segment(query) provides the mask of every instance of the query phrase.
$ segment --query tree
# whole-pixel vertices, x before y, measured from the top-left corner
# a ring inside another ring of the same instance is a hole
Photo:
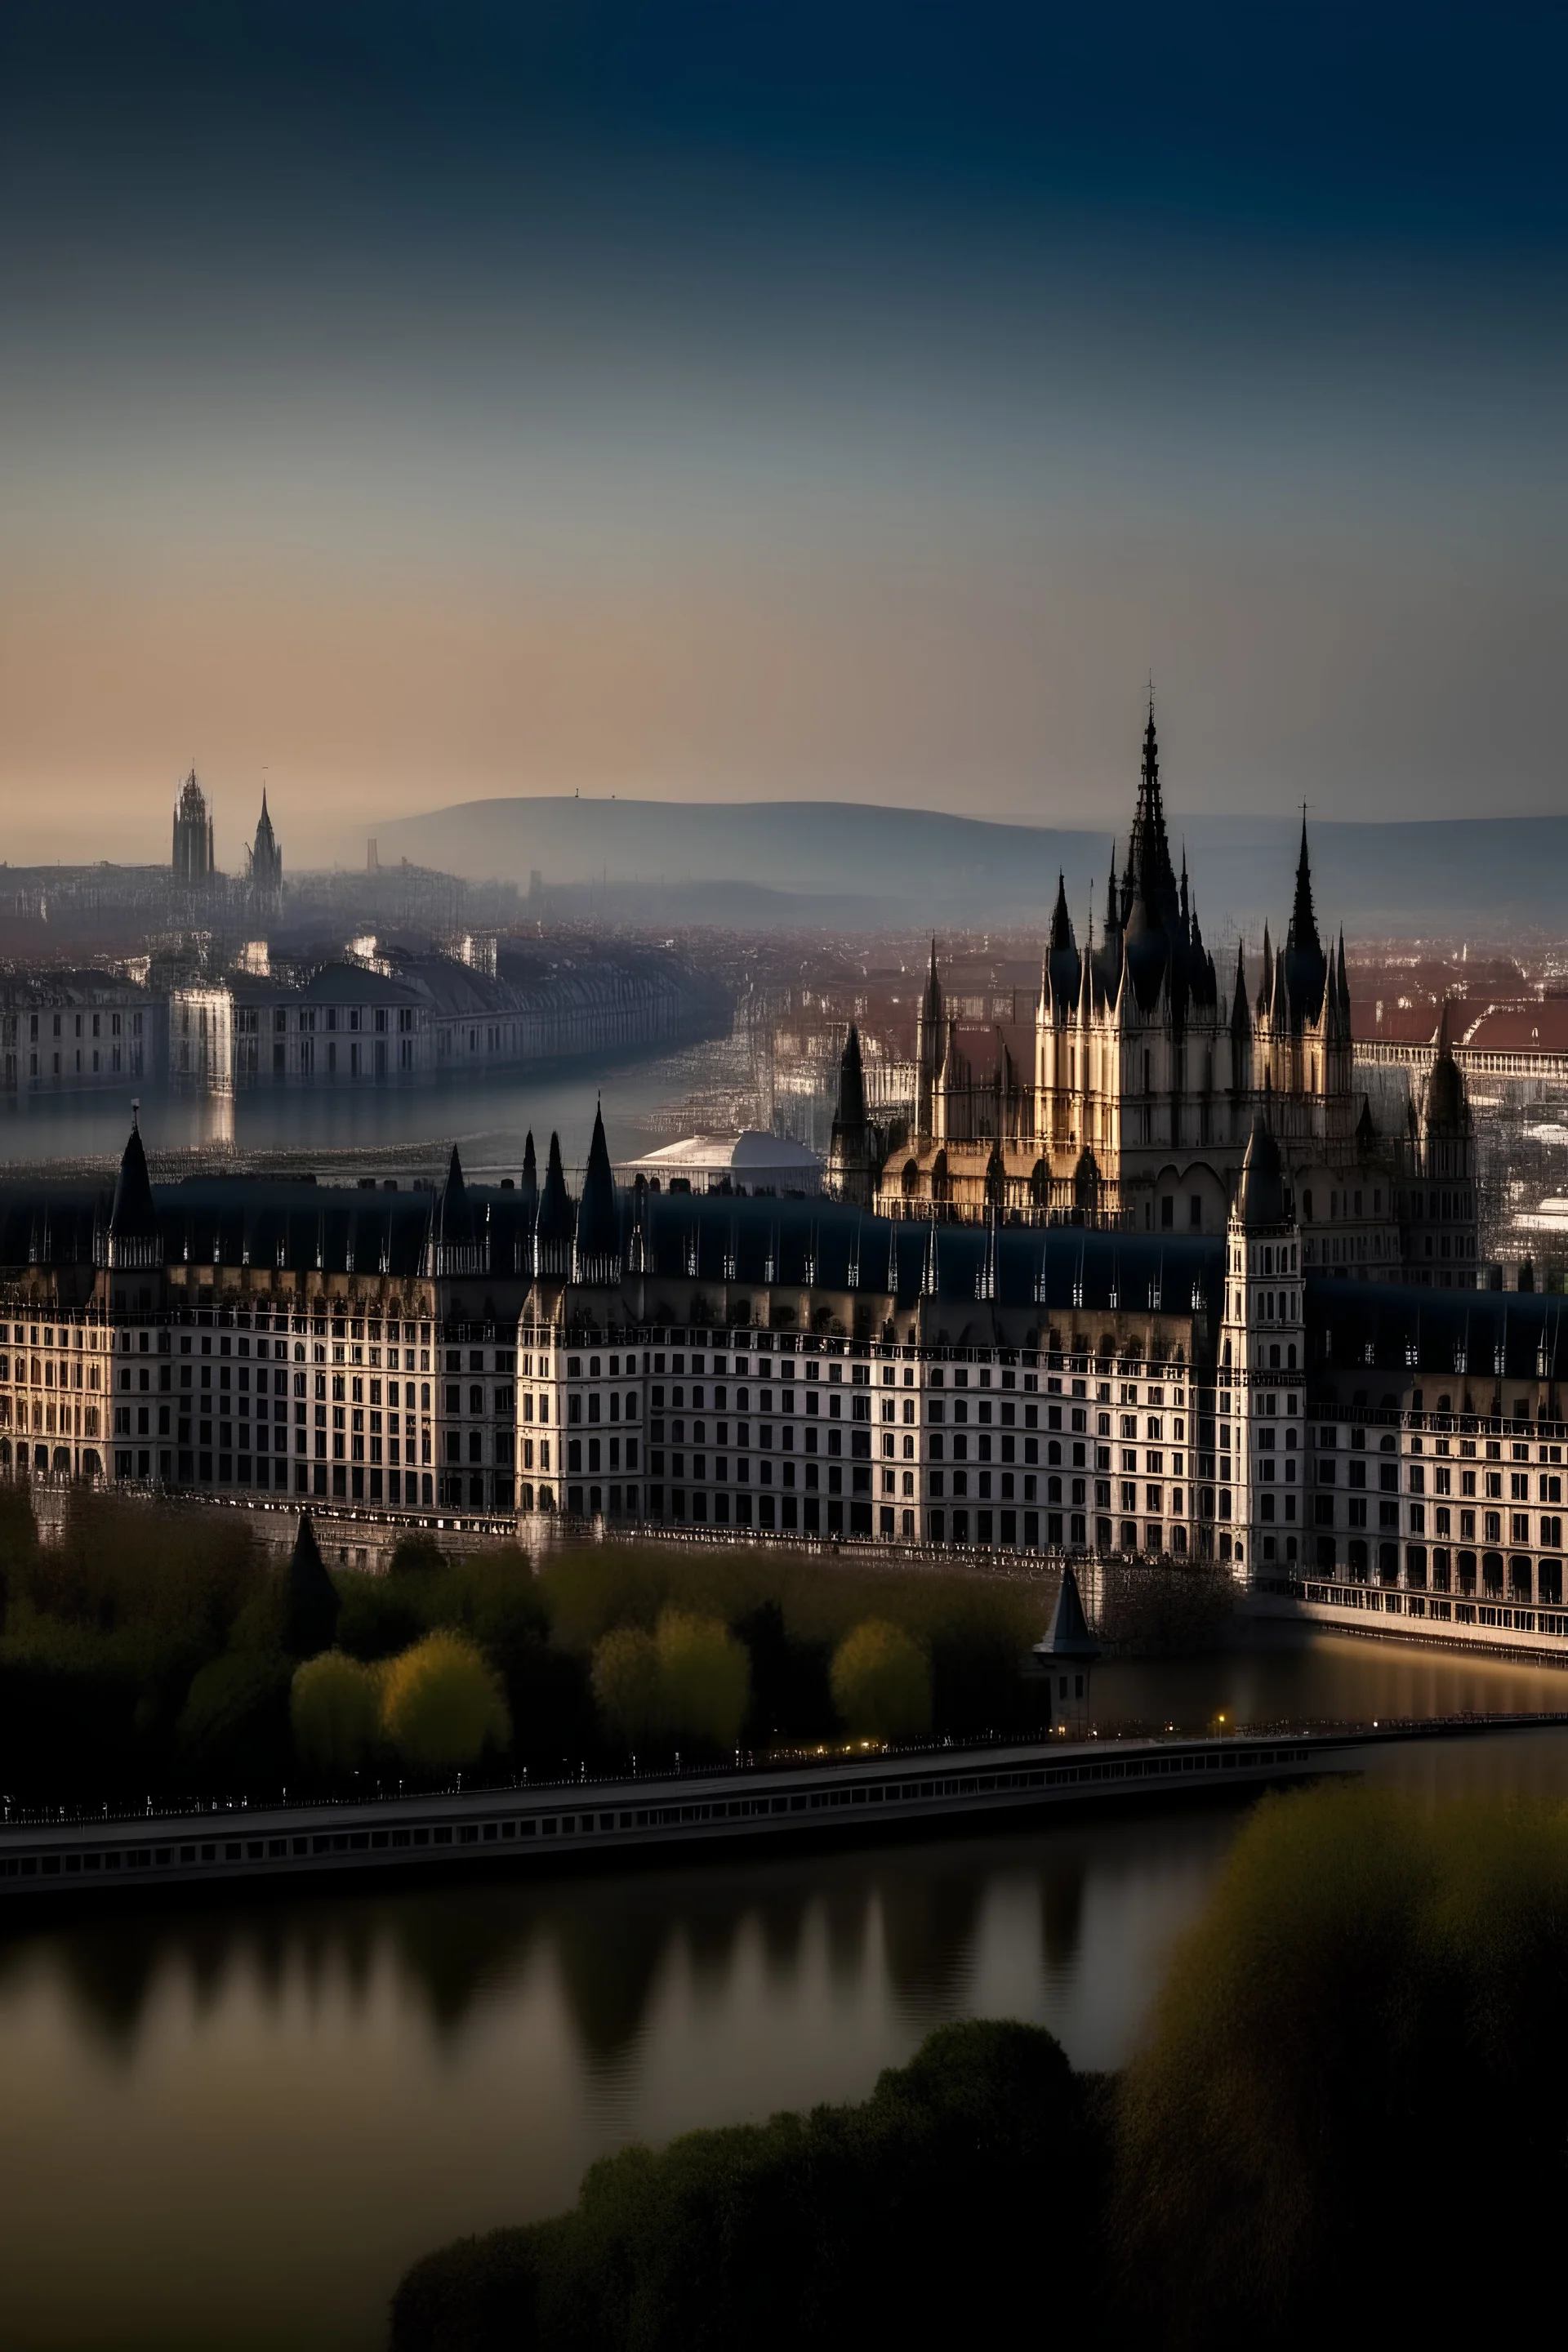
[[[667,1609],[660,1614],[655,1636],[661,1678],[664,1720],[670,1734],[727,1748],[734,1747],[746,1712],[750,1695],[750,1661],[745,1648],[731,1636],[721,1620]]]
[[[290,1719],[297,1753],[307,1769],[327,1780],[343,1779],[370,1760],[381,1729],[381,1673],[334,1649],[300,1664],[294,1673],[290,1689]]]
[[[511,1740],[510,1720],[499,1681],[477,1648],[453,1633],[437,1630],[385,1667],[382,1689],[382,1726],[405,1763],[420,1771],[442,1772],[476,1764],[487,1748],[504,1749]]]
[[[622,1626],[605,1634],[594,1648],[591,1681],[595,1703],[607,1729],[632,1751],[651,1745],[662,1733],[662,1668],[654,1637],[639,1627]]]
[[[871,1619],[855,1627],[838,1646],[829,1675],[834,1702],[849,1730],[861,1736],[885,1741],[911,1740],[930,1730],[932,1713],[931,1669],[924,1649],[899,1628],[884,1620]]]

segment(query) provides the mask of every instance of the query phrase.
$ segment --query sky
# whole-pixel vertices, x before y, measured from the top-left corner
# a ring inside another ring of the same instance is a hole
[[[1568,174],[1560,116],[1568,18],[1544,9],[1036,6],[540,0],[540,5],[116,5],[10,0],[0,15],[0,857],[165,857],[175,783],[193,761],[215,796],[219,864],[237,866],[265,780],[288,862],[358,861],[376,821],[491,794],[853,799],[1068,824],[1124,823],[1152,677],[1173,808],[1386,817],[1552,811],[1563,805]]]

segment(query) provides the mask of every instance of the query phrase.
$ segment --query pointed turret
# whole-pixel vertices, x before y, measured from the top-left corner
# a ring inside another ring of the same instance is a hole
[[[1239,1181],[1234,1214],[1244,1226],[1277,1225],[1284,1221],[1283,1171],[1280,1154],[1269,1125],[1265,1106],[1255,1111],[1253,1126]]]
[[[851,1021],[840,1061],[839,1086],[837,1125],[846,1128],[862,1129],[867,1119],[862,1057],[857,1025]]]
[[[574,1278],[581,1283],[602,1285],[619,1281],[621,1267],[620,1233],[618,1205],[600,1108],[597,1106],[581,1198],[577,1209],[574,1241]]]
[[[1051,1006],[1058,1018],[1065,1018],[1078,994],[1080,977],[1080,964],[1065,888],[1065,875],[1058,874],[1058,894],[1051,919],[1047,969]]]
[[[139,1130],[139,1104],[132,1103],[132,1127],[123,1152],[112,1198],[109,1228],[110,1245],[117,1244],[160,1244],[161,1237],[144,1150]]]
[[[526,1135],[521,1183],[519,1188],[520,1202],[527,1216],[531,1221],[537,1212],[539,1192],[535,1148],[532,1133],[531,1129]]]
[[[1273,974],[1274,961],[1268,921],[1266,918],[1261,956],[1261,983],[1255,1005],[1257,1018],[1261,1023],[1268,1018],[1269,1008],[1269,991]]]
[[[323,1562],[309,1511],[301,1512],[289,1567],[282,1645],[289,1655],[304,1661],[331,1648],[342,1603]]]
[[[574,1208],[566,1187],[558,1134],[552,1130],[545,1181],[541,1196],[535,1228],[535,1265],[540,1275],[569,1276],[575,1223]]]
[[[458,1147],[454,1143],[450,1155],[447,1176],[437,1204],[435,1235],[438,1243],[446,1246],[471,1243],[473,1239],[473,1216],[461,1166]]]
[[[1294,1032],[1321,1019],[1331,966],[1321,944],[1314,908],[1305,814],[1304,810],[1293,907],[1284,950],[1281,1008]]]

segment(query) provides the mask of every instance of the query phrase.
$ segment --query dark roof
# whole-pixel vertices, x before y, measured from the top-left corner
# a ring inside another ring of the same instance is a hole
[[[1312,1372],[1384,1374],[1394,1390],[1414,1375],[1489,1391],[1494,1381],[1568,1379],[1568,1299],[1539,1292],[1428,1289],[1413,1286],[1352,1283],[1332,1277],[1308,1276],[1306,1285]]]
[[[1046,1636],[1035,1647],[1036,1656],[1069,1658],[1088,1662],[1099,1657],[1101,1652],[1088,1625],[1078,1581],[1072,1566],[1064,1569],[1051,1626]]]

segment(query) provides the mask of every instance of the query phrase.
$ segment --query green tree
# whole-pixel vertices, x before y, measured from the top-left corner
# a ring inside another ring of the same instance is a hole
[[[381,1673],[338,1651],[327,1651],[301,1664],[294,1672],[290,1687],[290,1720],[296,1749],[302,1764],[311,1772],[328,1780],[342,1780],[370,1761],[381,1734]]]
[[[382,1685],[382,1726],[404,1762],[416,1770],[440,1772],[472,1766],[488,1749],[501,1750],[510,1745],[512,1727],[498,1679],[474,1644],[449,1632],[437,1630],[386,1665]]]
[[[593,1696],[607,1730],[631,1751],[647,1748],[663,1735],[663,1669],[655,1639],[642,1628],[622,1626],[604,1635],[594,1649],[592,1671]]]
[[[885,1620],[868,1619],[854,1628],[839,1645],[829,1671],[833,1700],[848,1729],[860,1736],[885,1741],[910,1740],[930,1731],[932,1714],[931,1669],[925,1651],[908,1634]]]
[[[734,1748],[750,1699],[750,1661],[744,1646],[731,1636],[722,1621],[667,1608],[660,1614],[654,1637],[660,1675],[662,1712],[669,1734],[722,1748]]]

